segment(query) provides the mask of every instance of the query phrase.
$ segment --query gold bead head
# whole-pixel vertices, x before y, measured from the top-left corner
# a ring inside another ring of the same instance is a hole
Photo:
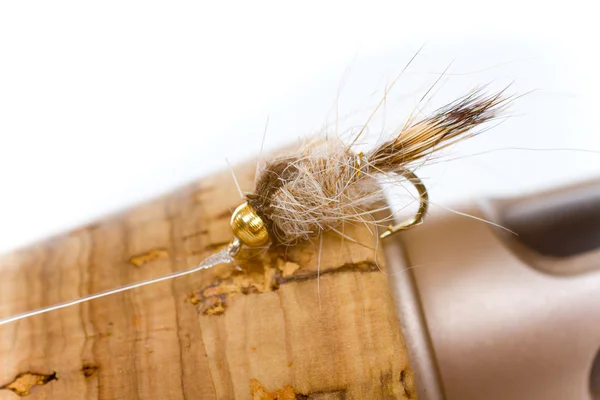
[[[236,208],[232,215],[231,221],[231,225],[233,233],[243,244],[252,247],[264,245],[269,242],[269,235],[265,224],[252,207],[246,202]]]

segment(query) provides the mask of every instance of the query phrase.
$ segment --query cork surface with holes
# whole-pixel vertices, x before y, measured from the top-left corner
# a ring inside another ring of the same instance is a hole
[[[396,399],[416,398],[413,377],[389,292],[387,279],[375,263],[373,236],[365,226],[346,226],[344,233],[358,242],[343,240],[336,234],[324,237],[319,281],[317,277],[318,244],[304,243],[293,247],[241,252],[241,272],[226,264],[185,277],[141,288],[0,327],[0,400],[33,399]],[[231,237],[228,219],[240,200],[228,170],[158,199],[74,231],[0,257],[0,317],[10,315],[193,266],[210,253],[225,246]],[[245,166],[235,169],[243,189],[250,191],[255,168]]]

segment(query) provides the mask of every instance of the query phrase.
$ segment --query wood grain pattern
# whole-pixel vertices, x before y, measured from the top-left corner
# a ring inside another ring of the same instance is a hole
[[[330,234],[324,238],[321,267],[317,272],[318,245],[306,243],[289,248],[243,251],[240,262],[241,271],[225,265],[182,278],[115,295],[0,327],[0,399],[123,399],[416,399],[412,373],[390,296],[387,279],[376,267],[373,237],[365,227],[346,227],[345,233],[357,240],[357,244]],[[6,316],[190,267],[231,240],[229,217],[240,200],[228,171],[87,227],[0,257],[0,316]],[[236,171],[243,187],[250,190],[254,169],[241,167]]]

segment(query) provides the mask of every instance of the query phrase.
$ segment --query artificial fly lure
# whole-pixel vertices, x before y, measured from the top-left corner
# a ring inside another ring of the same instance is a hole
[[[412,183],[419,195],[419,207],[413,218],[396,225],[391,225],[380,235],[381,239],[421,223],[427,212],[429,201],[426,188],[413,171],[416,163],[422,162],[438,151],[477,134],[475,128],[498,117],[510,100],[502,91],[489,95],[478,89],[421,119],[410,117],[402,129],[391,139],[367,152],[355,152],[353,146],[362,130],[349,146],[337,138],[318,138],[310,141],[297,151],[269,160],[258,170],[254,191],[246,196],[245,201],[232,213],[231,224],[233,239],[226,248],[206,258],[196,267],[157,278],[90,295],[85,297],[17,315],[0,320],[0,325],[143,286],[183,276],[224,263],[233,263],[243,246],[254,247],[273,245],[292,245],[298,241],[310,239],[328,231],[341,232],[337,229],[345,223],[360,223],[389,224],[391,216],[378,220],[375,216],[385,198],[378,178],[400,176]]]

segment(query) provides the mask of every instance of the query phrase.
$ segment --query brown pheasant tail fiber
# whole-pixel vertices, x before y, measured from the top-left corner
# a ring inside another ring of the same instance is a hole
[[[432,115],[414,123],[410,123],[393,139],[383,144],[369,153],[367,157],[369,164],[375,171],[392,172],[421,160],[426,156],[477,134],[473,129],[499,116],[508,100],[501,92],[486,96],[480,89],[437,110]]]

